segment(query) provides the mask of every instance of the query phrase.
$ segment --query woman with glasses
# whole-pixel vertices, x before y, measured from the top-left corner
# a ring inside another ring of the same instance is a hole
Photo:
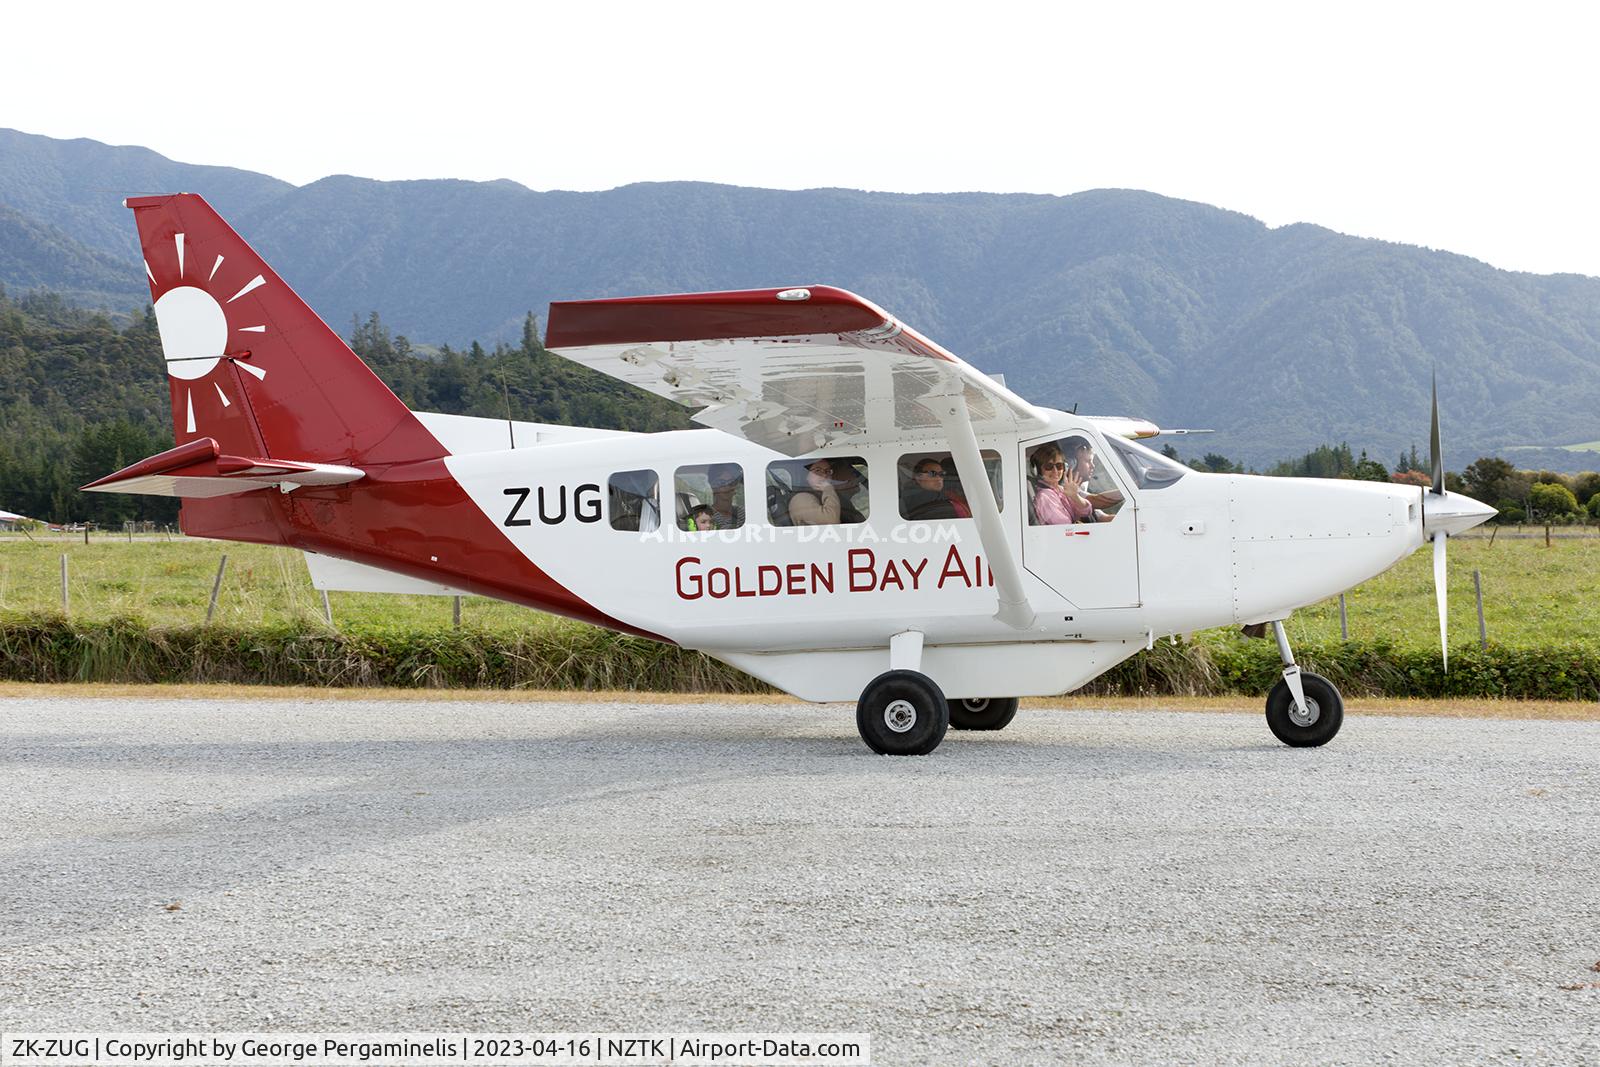
[[[1067,524],[1094,520],[1094,508],[1084,491],[1082,482],[1075,475],[1068,477],[1068,467],[1061,450],[1055,443],[1042,445],[1034,452],[1031,461],[1034,471],[1032,511],[1034,524]]]

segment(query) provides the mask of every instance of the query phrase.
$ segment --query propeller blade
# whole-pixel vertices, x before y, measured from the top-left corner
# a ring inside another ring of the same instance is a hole
[[[1433,565],[1435,586],[1444,670],[1448,673],[1447,604],[1446,565],[1446,549],[1447,535],[1441,532],[1434,535]]]
[[[1442,495],[1445,491],[1437,390],[1437,374],[1435,369],[1433,374],[1432,395],[1432,410],[1430,444],[1431,472],[1432,481],[1431,492]]]

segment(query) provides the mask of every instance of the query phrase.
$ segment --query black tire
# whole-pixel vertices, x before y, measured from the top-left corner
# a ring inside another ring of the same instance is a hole
[[[949,724],[949,704],[934,680],[919,672],[907,670],[891,670],[879,676],[867,685],[858,702],[857,715],[858,729],[864,741],[874,752],[884,755],[927,755],[941,743]]]
[[[1342,698],[1332,683],[1319,675],[1303,672],[1300,679],[1312,721],[1300,723],[1287,682],[1281,678],[1269,693],[1266,703],[1266,720],[1273,734],[1284,744],[1294,747],[1317,747],[1325,744],[1337,734],[1342,724],[1344,710]]]
[[[949,724],[951,729],[966,730],[998,731],[1007,726],[1015,716],[1019,706],[1018,698],[968,698],[949,701]]]

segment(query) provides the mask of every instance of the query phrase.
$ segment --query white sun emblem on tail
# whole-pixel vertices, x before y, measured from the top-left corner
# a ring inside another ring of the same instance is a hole
[[[193,285],[180,285],[165,292],[154,305],[167,372],[173,378],[192,382],[204,377],[229,355],[229,324],[224,307],[265,283],[264,276],[256,275],[226,301],[221,302],[206,289]],[[179,233],[174,236],[180,280],[185,274],[185,234]],[[187,432],[195,432],[194,398],[190,390],[185,397]],[[265,371],[240,360],[236,365],[258,379],[265,379]],[[205,284],[213,282],[225,258],[218,254]],[[223,408],[231,406],[220,384],[213,383]],[[240,333],[265,333],[264,325],[238,327]],[[146,262],[147,272],[155,282],[154,276]]]
[[[201,378],[218,364],[227,347],[228,325],[222,306],[206,290],[192,286],[181,286],[168,291],[157,300],[154,306],[168,372],[173,377],[190,381]]]

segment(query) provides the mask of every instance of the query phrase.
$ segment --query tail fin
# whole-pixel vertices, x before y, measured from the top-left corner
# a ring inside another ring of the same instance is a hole
[[[370,369],[197,194],[129,198],[124,204],[134,211],[168,372],[176,440],[180,446],[202,438],[213,438],[222,452],[364,467],[439,458],[448,453]]]

